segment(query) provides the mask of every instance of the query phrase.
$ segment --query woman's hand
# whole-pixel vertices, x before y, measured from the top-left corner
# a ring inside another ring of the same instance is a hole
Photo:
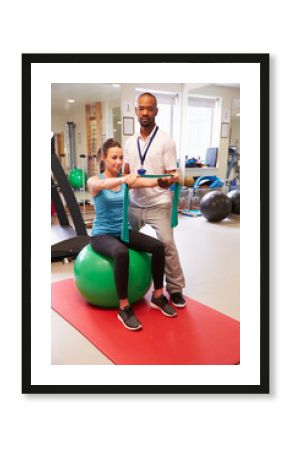
[[[138,175],[132,173],[132,174],[125,175],[123,178],[124,179],[124,183],[126,183],[127,184],[129,188],[134,184],[139,177]]]

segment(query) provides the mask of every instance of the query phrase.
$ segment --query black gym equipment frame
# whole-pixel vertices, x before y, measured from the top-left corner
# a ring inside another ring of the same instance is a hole
[[[53,224],[51,227],[51,261],[63,260],[65,258],[74,259],[78,254],[82,248],[90,242],[90,238],[83,220],[79,206],[68,180],[55,152],[54,137],[51,137],[51,169],[53,177],[51,179],[51,198],[57,214],[59,224]],[[70,225],[59,191],[61,191],[65,200],[73,221],[74,227]]]

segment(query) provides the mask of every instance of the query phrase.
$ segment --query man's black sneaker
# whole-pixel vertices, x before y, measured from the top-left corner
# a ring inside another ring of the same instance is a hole
[[[151,302],[152,303],[150,303],[153,308],[161,310],[162,313],[168,317],[173,317],[177,316],[177,314],[173,307],[169,304],[167,298],[163,295],[157,298],[152,295]]]
[[[172,304],[176,307],[180,308],[184,308],[186,304],[186,302],[183,296],[182,292],[175,292],[177,293],[172,293],[170,296]]]
[[[142,328],[142,325],[134,314],[132,307],[129,305],[123,309],[119,309],[118,316],[118,318],[123,324],[126,328],[132,331],[136,331]]]

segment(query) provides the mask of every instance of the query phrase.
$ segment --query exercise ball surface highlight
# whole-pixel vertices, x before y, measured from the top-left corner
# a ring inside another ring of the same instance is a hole
[[[203,215],[208,221],[213,222],[217,222],[222,220],[226,218],[231,212],[232,208],[232,204],[230,199],[223,193],[219,191],[215,191],[207,193],[203,196],[200,202],[200,210]]]
[[[240,215],[240,192],[237,190],[233,190],[228,193],[227,196],[231,201],[232,205],[232,213],[235,214]]]
[[[87,180],[87,176],[85,172],[81,169],[79,168],[75,168],[70,171],[68,175],[68,180],[70,184],[73,188],[78,189],[85,187]]]
[[[82,296],[92,305],[108,308],[114,308],[119,306],[119,301],[115,284],[114,273],[114,264],[113,259],[104,256],[94,251],[90,243],[81,250],[75,261],[74,269],[75,283]],[[148,253],[140,252],[129,249],[129,273],[128,294],[129,302],[132,304],[143,298],[151,284],[151,258]]]

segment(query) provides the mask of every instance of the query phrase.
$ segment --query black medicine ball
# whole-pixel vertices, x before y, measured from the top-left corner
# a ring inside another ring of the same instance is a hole
[[[228,193],[227,196],[231,201],[232,203],[232,213],[235,214],[240,215],[240,192],[237,190],[233,190]]]
[[[214,191],[206,194],[202,197],[200,204],[200,210],[203,215],[208,221],[212,222],[216,222],[220,221],[224,219],[231,213],[232,209],[232,204],[230,199],[223,193],[218,191]]]

